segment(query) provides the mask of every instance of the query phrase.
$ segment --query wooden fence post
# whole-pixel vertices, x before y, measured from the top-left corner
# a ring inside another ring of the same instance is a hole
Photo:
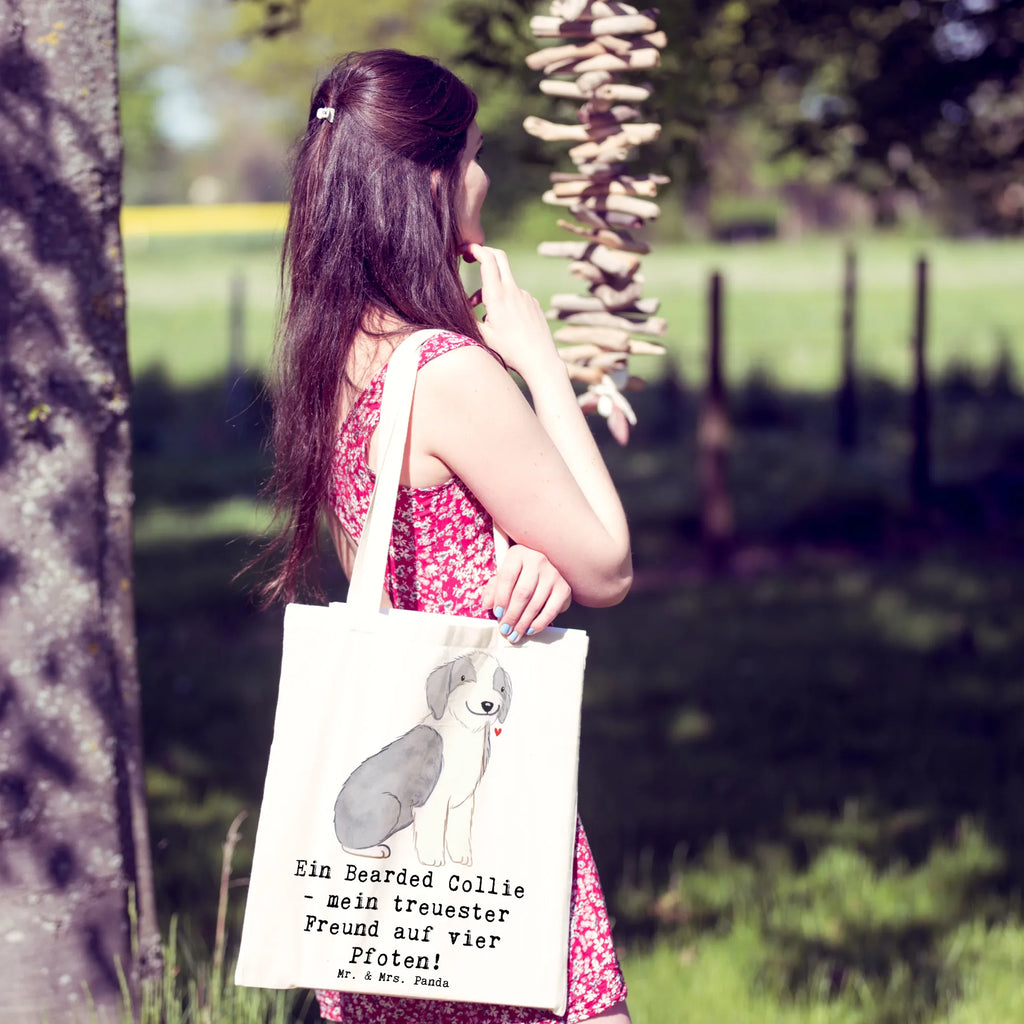
[[[844,252],[843,291],[841,322],[841,377],[836,406],[837,440],[840,450],[849,452],[857,448],[859,431],[855,363],[857,274],[857,254],[851,245]]]
[[[244,274],[238,271],[231,276],[229,288],[229,337],[227,373],[230,386],[245,371],[245,314],[246,280]]]
[[[911,418],[913,442],[910,472],[911,497],[915,506],[920,509],[927,501],[931,488],[930,408],[926,353],[929,265],[925,257],[919,257],[916,268],[915,307],[912,342],[913,364],[913,384]]]
[[[250,435],[253,418],[250,411],[255,400],[255,387],[246,373],[245,356],[245,326],[246,276],[240,271],[232,275],[229,286],[228,351],[225,385],[225,420],[223,431],[226,439],[233,442],[240,442]]]
[[[733,538],[734,518],[727,471],[730,434],[723,363],[723,281],[720,273],[715,271],[710,278],[708,297],[708,366],[706,387],[698,424],[697,438],[698,477],[700,493],[702,534],[709,566],[715,572],[727,566]]]

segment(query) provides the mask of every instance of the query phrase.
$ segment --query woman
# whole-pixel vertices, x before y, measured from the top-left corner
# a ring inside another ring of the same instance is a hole
[[[388,568],[386,597],[397,607],[482,617],[493,615],[512,644],[546,627],[572,598],[588,606],[610,606],[624,598],[632,579],[628,530],[620,502],[583,417],[539,303],[517,287],[504,252],[486,247],[479,217],[489,181],[477,160],[481,144],[474,94],[449,72],[431,60],[392,50],[349,55],[332,70],[313,95],[307,130],[298,151],[283,259],[286,303],[278,345],[272,488],[285,529],[275,544],[282,561],[264,596],[291,600],[302,581],[323,513],[346,572],[361,532],[378,457],[375,433],[386,361],[396,344],[418,328],[438,329],[422,348]],[[579,829],[573,894],[567,1020],[628,1024],[624,985],[616,960],[603,898],[585,835]],[[323,993],[317,993],[325,1020],[351,1022],[555,1023],[550,1013],[519,1008]],[[480,264],[484,318],[478,322],[458,276],[459,255]],[[495,572],[493,523],[516,541]],[[517,370],[531,391],[532,409],[506,370]]]

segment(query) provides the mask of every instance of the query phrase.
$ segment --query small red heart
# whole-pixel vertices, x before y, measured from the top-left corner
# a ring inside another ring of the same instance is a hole
[[[502,729],[499,727],[495,727],[494,731],[496,736],[500,736]]]

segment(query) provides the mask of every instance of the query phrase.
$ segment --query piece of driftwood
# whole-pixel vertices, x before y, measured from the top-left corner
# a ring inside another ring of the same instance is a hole
[[[610,82],[597,85],[593,87],[593,96],[598,99],[622,102],[642,102],[651,96],[651,86],[646,84],[634,85],[623,83],[614,83]],[[593,72],[597,74],[604,74],[608,72]]]
[[[578,75],[576,83],[580,88],[586,91],[592,91],[596,94],[596,89],[615,83],[617,78],[609,71],[593,71]]]
[[[588,225],[596,230],[611,230],[629,237],[629,232],[633,229],[643,228],[644,224],[643,220],[635,216],[615,211],[597,211],[584,205],[581,201],[575,204],[569,208],[573,216],[583,223]]]
[[[602,188],[609,190],[613,181],[597,181],[582,175],[571,177],[553,174],[549,175],[553,183],[552,192],[557,197],[570,199],[593,193]]]
[[[664,32],[656,32],[638,36],[634,36],[627,38],[611,35],[598,36],[586,43],[551,47],[546,47],[528,55],[525,61],[529,69],[537,71],[545,71],[569,61],[577,60],[608,53],[626,55],[635,50],[662,49],[667,45],[667,39]]]
[[[613,311],[631,307],[642,297],[642,284],[632,279],[628,284],[619,288],[609,284],[598,284],[592,287],[591,294],[600,300],[606,309]]]
[[[635,273],[627,277],[617,277],[609,274],[587,261],[572,261],[569,266],[569,273],[587,282],[591,287],[591,292],[595,291],[594,285],[607,285],[615,289],[621,289],[632,283],[639,286],[645,284],[645,277],[640,273]]]
[[[579,171],[573,172],[551,172],[548,179],[555,183],[571,183],[580,182],[597,187],[614,182],[627,186],[636,183],[650,183],[658,187],[668,184],[670,180],[667,176],[656,174],[630,175],[625,169],[620,169],[618,172],[592,175],[585,174]]]
[[[592,385],[600,383],[605,375],[604,369],[584,363],[567,363],[567,367],[570,379],[577,380],[588,385]]]
[[[579,87],[578,83],[556,79],[543,79],[539,85],[540,90],[547,95],[559,98],[584,100],[590,97]],[[593,92],[588,95],[593,96]]]
[[[615,277],[628,277],[635,273],[640,263],[639,257],[635,254],[584,241],[554,241],[541,243],[538,250],[541,255],[572,260],[586,260]]]
[[[606,419],[610,433],[621,444],[627,443],[631,426],[636,425],[636,415],[622,391],[629,387],[631,378],[626,368],[610,369],[596,384],[589,385],[586,392],[578,398],[581,408],[585,411],[595,411]]]
[[[590,19],[582,18],[571,20],[565,20],[555,16],[538,15],[531,18],[530,27],[532,34],[539,38],[593,38],[603,35],[639,35],[657,31],[656,14],[651,10],[635,14],[615,15]]]
[[[617,123],[599,125],[554,123],[531,115],[523,120],[523,127],[526,132],[545,141],[598,141],[616,133],[621,129]]]
[[[656,219],[658,207],[652,203],[654,211],[629,204],[629,200],[638,203],[648,201],[620,195],[588,197],[558,197],[550,190],[543,194],[542,201],[548,204],[568,208],[573,215],[593,232],[613,232],[607,243],[611,248],[624,248],[638,252],[648,252],[647,247],[641,243],[634,243],[628,229],[643,226],[644,220]],[[616,206],[624,206],[631,210],[645,210],[644,214],[624,212],[618,215],[626,218],[624,225],[611,220],[617,213]],[[565,222],[559,222],[559,226],[566,226]]]
[[[569,154],[571,159],[578,164],[589,162],[594,163],[620,162],[625,160],[631,148],[654,141],[660,136],[661,125],[654,123],[646,124],[623,124],[620,131],[599,141],[588,141],[570,149]]]
[[[570,124],[553,122],[531,115],[524,119],[523,126],[528,133],[545,141],[588,141],[599,142],[613,135],[621,135],[629,145],[639,145],[656,139],[660,133],[661,126],[656,123],[621,123],[613,119],[589,124]]]
[[[554,334],[556,340],[563,343],[565,347],[559,349],[559,354],[564,360],[581,362],[593,359],[603,353],[610,353],[620,360],[628,355],[664,355],[666,350],[664,346],[629,337],[625,332],[609,331],[609,336],[615,334],[616,344],[600,344],[591,328],[587,335],[584,328],[576,328],[579,334],[569,335],[570,328],[564,328]],[[573,339],[577,337],[586,337],[592,340],[580,342]]]
[[[613,104],[607,101],[593,99],[588,101],[579,108],[577,115],[581,123],[588,124],[593,122],[604,123],[611,121],[622,123],[638,121],[642,115],[638,107],[621,104]]]
[[[561,359],[568,363],[586,363],[604,351],[601,347],[591,343],[583,344],[569,344],[559,348],[558,353]]]
[[[573,188],[561,187],[557,184],[543,194],[542,199],[545,203],[552,205],[572,206],[579,204],[590,210],[627,212],[640,219],[654,219],[660,214],[657,204],[643,198],[639,191],[629,189],[624,183],[609,182],[607,183],[592,183],[582,188]],[[657,191],[655,186],[640,185],[647,195],[654,195]]]
[[[644,226],[643,221],[633,215],[617,211],[605,211],[600,214],[610,226],[616,229],[627,229],[625,230],[640,228]]]
[[[629,347],[629,354],[634,355],[663,355],[667,352],[665,346],[647,341],[642,339],[632,339],[631,337]]]
[[[626,232],[615,230],[601,226],[597,227],[584,226],[560,219],[556,222],[558,226],[612,249],[619,249],[643,255],[650,251],[649,245],[642,240],[636,239]],[[601,219],[595,217],[596,223],[602,224]]]
[[[563,313],[558,311],[555,318],[559,324],[592,326],[597,327],[615,327],[629,332],[663,336],[668,328],[664,318],[648,316],[641,319],[634,319],[620,314],[604,311]]]
[[[607,351],[598,354],[594,356],[589,360],[588,365],[596,367],[606,371],[616,369],[626,370],[628,365],[627,360],[628,353]]]
[[[605,273],[597,267],[587,261],[572,261],[569,266],[569,272],[574,276],[586,281],[591,284],[609,283],[613,280]]]
[[[610,231],[617,235],[617,231],[609,227],[608,222],[597,213],[577,204],[570,208],[571,213],[584,227],[571,226],[570,222],[560,219],[556,222],[558,226],[567,228],[575,233],[595,237],[595,232],[603,232]],[[616,248],[623,248],[623,246],[613,243],[611,247]],[[603,242],[602,238],[595,240]]]
[[[658,194],[659,184],[653,176],[635,177],[623,176],[605,180],[595,179],[579,176],[568,181],[552,174],[553,192],[557,197],[586,197],[605,194],[619,194],[653,198]]]
[[[600,298],[592,294],[585,295],[567,294],[558,293],[552,296],[550,301],[552,306],[558,313],[607,312],[608,308]],[[616,311],[623,313],[635,312],[652,316],[657,313],[660,303],[657,298],[643,298],[638,300],[631,306],[622,308]]]
[[[655,203],[632,196],[619,194],[609,194],[585,196],[560,196],[553,190],[549,190],[542,195],[542,201],[548,204],[569,207],[578,214],[580,208],[601,214],[616,212],[626,213],[632,217],[644,220],[656,219],[660,214],[660,207]]]
[[[543,70],[547,75],[558,74],[594,72],[611,72],[649,69],[660,65],[660,51],[655,46],[639,46],[616,50],[609,50],[597,39],[579,46],[568,46],[539,51],[534,56],[534,62],[538,64],[533,70]]]
[[[599,142],[608,137],[620,133],[630,145],[639,145],[657,138],[660,133],[660,125],[655,123],[621,123],[613,118],[609,117],[583,124],[579,123],[573,124],[553,122],[531,115],[523,120],[523,127],[528,133],[545,141],[590,141]]]
[[[623,353],[629,352],[630,331],[615,327],[590,327],[578,325],[567,325],[557,330],[554,335],[556,341],[563,342],[568,345],[581,346],[588,344],[595,346],[600,350],[611,350]]]
[[[560,195],[553,189],[543,192],[541,199],[543,203],[550,205],[556,205],[568,207],[572,207],[578,204],[582,204],[582,197],[578,195],[570,195],[568,196]]]
[[[658,204],[650,200],[623,194],[608,193],[584,197],[578,201],[586,208],[601,213],[621,213],[644,220],[651,220],[660,217],[660,208]]]
[[[604,178],[621,172],[624,165],[625,157],[618,159],[610,159],[598,161],[592,161],[577,164],[578,169],[584,173]]]
[[[600,343],[600,337],[592,329],[588,332],[583,328],[564,328],[554,334],[555,339],[564,345],[559,350],[560,357],[567,362],[585,362],[595,359],[605,353],[613,353],[618,360],[627,355],[664,355],[665,346],[629,337],[627,332],[607,330],[605,333],[610,343]],[[584,337],[591,339],[581,343],[574,339]]]
[[[531,70],[540,71],[547,71],[556,66],[583,58],[608,52],[601,42],[596,39],[586,44],[572,44],[544,48],[528,55],[525,62]]]
[[[664,31],[657,31],[637,36],[630,36],[626,37],[611,35],[598,36],[596,41],[600,43],[607,51],[621,55],[634,50],[651,48],[664,49],[667,44],[667,37]]]
[[[639,103],[649,98],[652,88],[648,85],[637,85],[625,83],[613,83],[609,72],[589,72],[588,74],[599,76],[607,76],[600,81],[582,82],[586,76],[582,76],[575,82],[560,79],[546,78],[539,83],[540,90],[546,94],[554,97],[588,101],[597,99],[608,102]]]
[[[660,50],[652,48],[634,49],[622,54],[608,53],[599,54],[574,61],[560,70],[571,71],[579,73],[591,71],[619,71],[652,69],[660,65]]]

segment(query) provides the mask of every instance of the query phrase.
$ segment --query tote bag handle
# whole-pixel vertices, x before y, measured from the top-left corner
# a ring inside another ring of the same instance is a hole
[[[412,333],[394,349],[387,362],[377,430],[381,453],[380,463],[352,570],[347,605],[362,615],[380,612],[380,596],[383,592],[402,464],[407,438],[421,345],[436,333],[437,329],[425,329]],[[495,560],[499,565],[509,546],[508,537],[494,523]]]
[[[412,333],[395,348],[388,359],[377,430],[381,457],[361,537],[358,544],[351,577],[347,602],[348,606],[361,614],[379,613],[385,579],[388,554],[417,373],[420,347],[436,330],[428,329]]]

